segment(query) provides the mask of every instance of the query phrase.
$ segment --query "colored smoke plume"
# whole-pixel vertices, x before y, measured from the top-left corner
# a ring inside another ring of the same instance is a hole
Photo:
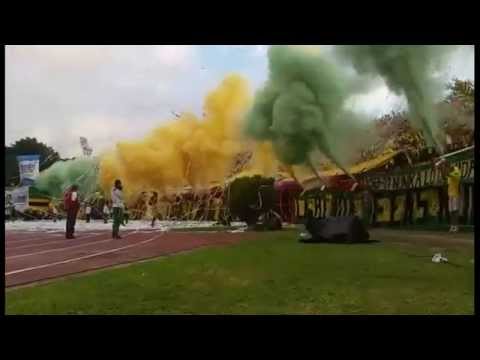
[[[72,160],[64,161],[59,161],[55,163],[47,169],[41,172],[35,183],[35,187],[42,191],[46,192],[55,198],[61,199],[65,190],[73,184],[78,184],[82,198],[94,193],[97,187],[98,173],[98,160],[94,157],[81,157]]]
[[[272,46],[269,50],[269,78],[265,86],[256,93],[253,106],[246,118],[245,131],[248,136],[261,142],[271,142],[276,155],[281,162],[288,165],[301,165],[310,162],[312,157],[325,156],[342,169],[350,154],[349,144],[354,134],[366,127],[365,122],[359,121],[357,116],[344,110],[345,100],[353,93],[351,80],[341,69],[318,52],[299,47],[285,46]]]
[[[440,79],[436,75],[445,63],[446,57],[452,50],[454,46],[415,45],[343,45],[335,47],[338,55],[351,62],[356,70],[360,74],[378,75],[384,79],[389,89],[398,94],[404,94],[407,100],[411,114],[411,119],[414,125],[421,129],[428,145],[436,147],[439,152],[443,152],[443,136],[434,105],[435,101],[440,98],[443,87]]]
[[[177,119],[155,129],[140,141],[126,141],[118,143],[113,150],[103,155],[100,166],[100,185],[108,193],[117,177],[124,183],[126,197],[130,199],[141,191],[156,191],[163,193],[189,185],[196,189],[207,186],[216,181],[221,182],[230,170],[234,156],[245,148],[245,143],[241,138],[241,120],[251,101],[247,81],[237,75],[230,75],[223,80],[219,86],[206,97],[204,105],[204,118],[200,119],[192,114],[184,113]]]

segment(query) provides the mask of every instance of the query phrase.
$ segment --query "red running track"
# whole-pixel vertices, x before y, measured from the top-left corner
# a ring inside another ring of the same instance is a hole
[[[192,232],[165,232],[144,230],[146,231],[124,231],[121,239],[111,239],[111,232],[104,231],[76,232],[76,239],[65,240],[63,233],[29,232],[5,232],[5,250],[6,262],[5,271],[6,287],[16,286],[117,265],[194,249],[206,246],[216,246],[232,244],[250,237],[248,233],[230,233],[220,232],[214,233]]]

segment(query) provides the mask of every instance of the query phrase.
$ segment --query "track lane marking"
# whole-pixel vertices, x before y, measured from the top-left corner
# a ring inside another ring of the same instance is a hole
[[[29,248],[34,247],[49,245],[58,244],[62,244],[69,240],[70,239],[63,239],[61,240],[54,240],[50,242],[47,242],[38,244],[24,245],[16,247],[5,247],[5,250],[13,250]],[[103,235],[101,234],[95,234],[97,235],[93,235],[85,237],[79,237],[74,240],[82,240],[91,238]]]
[[[52,249],[26,254],[15,255],[6,257],[6,260],[19,258],[37,255],[48,253],[61,251],[78,248],[94,244],[99,244],[104,243],[115,240],[115,239],[111,238],[103,240],[95,241],[94,241],[67,247]],[[129,237],[128,236],[137,233],[135,232],[130,232],[123,236],[123,238]],[[87,238],[83,238],[81,239],[85,239]],[[99,235],[94,235],[97,236]],[[95,236],[90,236],[93,237]]]
[[[137,243],[117,248],[95,253],[79,257],[69,259],[52,263],[45,264],[16,270],[4,273],[6,277],[7,276],[25,272],[40,269],[46,268],[58,265],[65,264],[94,257],[119,251],[148,243],[153,241],[163,235],[163,233],[151,238]]]
[[[54,235],[48,234],[43,234],[39,236],[33,238],[33,237],[29,238],[16,240],[17,239],[12,239],[8,240],[8,238],[6,239],[5,244],[8,245],[14,245],[26,242],[28,242],[46,240],[54,240],[58,241],[61,239],[54,239],[52,238],[57,238],[64,237],[65,236],[64,232],[63,234]],[[84,232],[83,234],[88,235],[99,235],[103,233],[99,232]],[[76,234],[81,234],[83,233],[81,232],[80,232]],[[40,244],[42,243],[37,243]]]

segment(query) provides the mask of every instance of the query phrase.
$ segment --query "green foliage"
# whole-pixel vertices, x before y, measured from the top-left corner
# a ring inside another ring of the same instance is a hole
[[[236,217],[250,225],[255,224],[260,214],[272,208],[274,204],[275,193],[273,187],[274,179],[262,177],[257,175],[252,177],[243,177],[235,179],[230,185],[229,194],[229,208],[232,216]],[[259,191],[261,192],[262,198],[262,205],[259,209]]]
[[[450,103],[456,103],[460,105],[461,109],[470,114],[473,114],[474,110],[474,101],[475,97],[474,88],[474,84],[471,80],[467,80],[453,79],[447,86],[449,93],[446,100]]]

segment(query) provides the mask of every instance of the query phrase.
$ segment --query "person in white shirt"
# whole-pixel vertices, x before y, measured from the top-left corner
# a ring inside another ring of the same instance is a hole
[[[112,205],[113,211],[113,218],[112,237],[117,239],[121,239],[121,236],[119,234],[119,230],[120,226],[123,222],[123,211],[124,207],[123,194],[123,188],[120,180],[116,179],[114,185],[114,186],[111,192]]]
[[[110,216],[110,210],[107,202],[106,200],[103,209],[103,215],[105,225],[107,222],[108,224],[108,220]]]
[[[53,214],[53,222],[56,222],[58,218],[58,211],[56,207],[54,205],[52,210]]]

